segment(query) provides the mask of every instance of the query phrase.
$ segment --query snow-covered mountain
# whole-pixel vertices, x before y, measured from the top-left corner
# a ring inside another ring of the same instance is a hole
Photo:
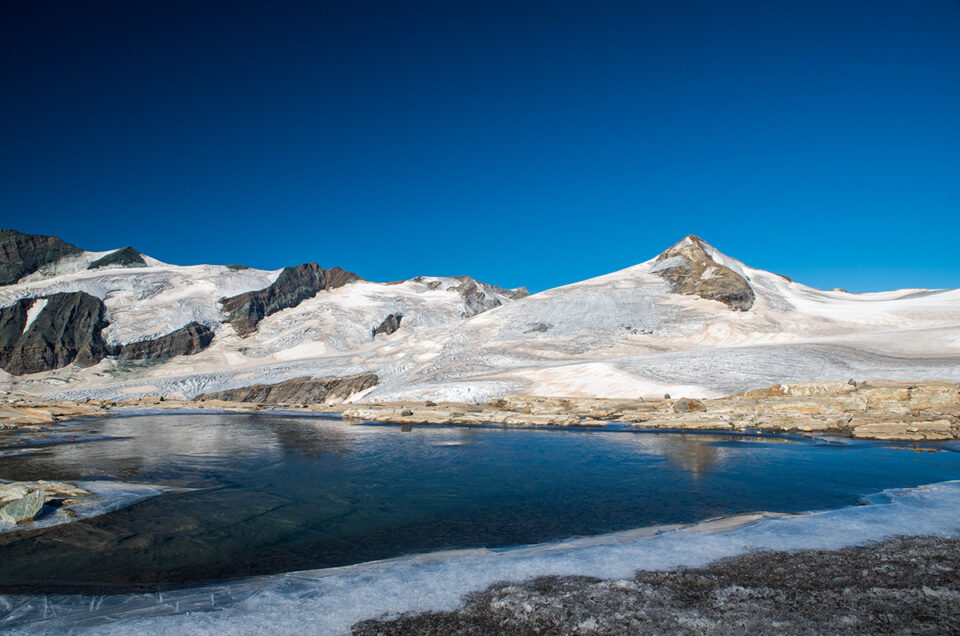
[[[711,396],[779,382],[867,378],[960,380],[960,290],[905,290],[867,294],[818,290],[745,265],[691,235],[653,259],[622,271],[528,296],[524,290],[506,290],[466,278],[428,277],[378,284],[337,268],[326,270],[312,263],[270,272],[234,266],[178,266],[162,263],[130,249],[89,253],[55,239],[6,232],[0,242],[20,241],[19,247],[0,246],[0,270],[17,280],[0,288],[0,366],[19,375],[0,372],[0,383],[25,390],[73,396],[191,395],[305,376],[378,375],[378,384],[352,399],[427,399],[482,400],[510,393],[577,396],[627,397],[672,395]],[[47,350],[57,338],[68,344],[59,351]]]

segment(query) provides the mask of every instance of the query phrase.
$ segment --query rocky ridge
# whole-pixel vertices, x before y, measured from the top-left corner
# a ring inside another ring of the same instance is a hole
[[[44,266],[55,262],[65,257],[81,254],[81,249],[54,236],[36,235],[25,234],[11,229],[2,229],[0,233],[0,285],[13,284],[24,277],[37,271]]]
[[[145,267],[146,263],[141,253],[133,248],[128,246],[107,255],[90,263],[86,269],[91,270],[112,266],[129,267]]]
[[[213,330],[206,326],[197,322],[193,322],[175,331],[157,338],[122,345],[119,349],[118,356],[120,360],[162,360],[181,355],[191,355],[203,350],[211,344],[215,335]]]
[[[748,311],[754,305],[755,294],[749,283],[741,275],[730,268],[716,261],[707,250],[705,242],[691,234],[678,244],[664,252],[657,258],[653,272],[672,283],[674,293],[695,295],[708,300],[716,300],[726,304],[731,310]]]
[[[228,402],[267,404],[327,404],[335,402],[342,402],[353,395],[374,387],[378,381],[376,374],[358,374],[350,377],[332,377],[320,378],[300,377],[273,384],[261,384],[200,395],[197,400],[218,400]]]
[[[275,282],[266,288],[223,299],[222,310],[225,315],[224,322],[231,323],[238,335],[247,336],[254,332],[262,319],[281,310],[297,306],[301,302],[316,295],[320,291],[337,288],[357,280],[362,280],[359,276],[338,267],[327,270],[314,263],[306,263],[293,267],[285,268]]]

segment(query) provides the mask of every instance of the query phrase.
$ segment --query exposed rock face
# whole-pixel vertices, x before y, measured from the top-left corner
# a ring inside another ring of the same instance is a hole
[[[275,384],[257,385],[202,395],[198,398],[240,402],[271,404],[321,403],[345,400],[355,393],[374,387],[380,379],[374,374],[359,374],[342,378],[330,377],[315,379],[308,377],[296,378]]]
[[[39,480],[35,481],[8,482],[0,484],[0,506],[25,497],[33,492],[43,492],[45,502],[56,501],[63,501],[70,502],[90,496],[91,492],[78,487],[71,483],[54,481]]]
[[[506,289],[496,285],[490,285],[489,287],[495,292],[503,295],[513,300],[518,300],[529,296],[530,294],[526,287],[520,287],[512,289]],[[480,283],[485,285],[485,283]]]
[[[297,306],[303,301],[316,295],[319,291],[341,287],[348,283],[362,279],[357,275],[337,267],[327,270],[314,263],[307,263],[292,267],[285,268],[276,281],[267,288],[227,298],[222,301],[222,311],[226,315],[225,322],[231,323],[238,335],[247,336],[255,331],[259,322],[265,317],[284,309]]]
[[[497,307],[502,304],[500,300],[494,296],[488,296],[483,292],[488,289],[490,292],[502,294],[513,299],[519,299],[530,295],[524,287],[509,290],[496,286],[489,285],[475,280],[467,276],[459,276],[455,278],[461,282],[457,287],[451,288],[461,295],[469,310],[467,316],[475,315]]]
[[[22,498],[7,504],[0,509],[0,519],[13,523],[20,523],[30,521],[39,513],[43,506],[45,501],[45,494],[42,489],[34,491]]]
[[[57,293],[40,299],[24,299],[0,311],[0,367],[15,375],[40,372],[62,367],[74,362],[82,366],[92,366],[111,353],[111,349],[103,340],[101,330],[109,324],[105,319],[105,309],[102,300],[83,292]],[[44,303],[35,317],[29,314],[35,303]]]
[[[126,360],[164,359],[182,355],[191,355],[203,350],[214,340],[214,332],[209,328],[197,322],[192,322],[180,329],[155,339],[131,343],[122,346],[119,353],[119,359]]]
[[[15,283],[23,277],[35,272],[43,266],[57,261],[64,257],[82,253],[81,249],[57,237],[25,234],[12,230],[0,230],[0,285],[7,285]]]
[[[656,260],[654,273],[671,282],[675,293],[695,295],[705,299],[723,302],[732,310],[747,311],[753,306],[755,295],[748,282],[737,272],[713,260],[705,248],[702,240],[694,236],[688,236],[684,241],[661,254]]]
[[[914,383],[873,381],[853,384],[841,382],[782,384],[715,399],[646,400],[509,396],[479,405],[445,402],[431,406],[420,402],[380,402],[369,404],[352,404],[342,409],[344,417],[372,421],[406,424],[481,424],[579,426],[603,426],[608,422],[615,421],[646,429],[753,431],[815,435],[820,434],[878,440],[929,441],[960,439],[960,384],[932,381]]]
[[[378,327],[372,330],[373,338],[380,334],[388,335],[394,333],[399,329],[401,320],[404,316],[400,313],[390,314]]]
[[[128,246],[105,256],[91,263],[87,268],[91,270],[110,266],[129,267],[145,267],[146,263],[143,258],[141,253],[133,248]]]
[[[682,398],[673,405],[674,412],[681,413],[695,411],[705,411],[706,409],[703,403],[697,400],[685,398]]]

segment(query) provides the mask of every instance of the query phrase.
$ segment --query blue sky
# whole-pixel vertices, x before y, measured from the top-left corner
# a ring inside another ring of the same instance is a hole
[[[90,250],[129,245],[173,263],[221,262],[272,268],[308,261],[345,267],[375,281],[463,273],[498,284],[539,290],[623,268],[651,257],[691,232],[736,258],[809,284],[863,291],[900,287],[959,287],[960,270],[955,239],[960,227],[960,4],[953,0],[566,2],[16,2],[3,0],[0,28],[0,226],[59,236]]]

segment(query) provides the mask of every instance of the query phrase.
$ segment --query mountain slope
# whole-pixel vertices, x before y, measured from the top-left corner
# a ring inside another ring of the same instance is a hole
[[[654,258],[621,271],[527,296],[524,290],[505,290],[466,278],[423,277],[391,283],[373,283],[343,270],[325,270],[313,263],[276,272],[208,265],[178,267],[143,256],[144,266],[113,266],[92,270],[86,268],[110,253],[75,253],[14,285],[0,287],[0,307],[56,293],[81,291],[103,300],[109,325],[102,330],[106,344],[121,346],[153,339],[162,344],[143,345],[127,351],[172,351],[166,344],[190,324],[211,332],[192,334],[178,350],[192,354],[137,362],[138,356],[112,356],[89,368],[71,367],[5,380],[26,390],[64,395],[111,397],[158,394],[186,397],[306,377],[321,378],[375,374],[380,382],[352,399],[425,399],[482,400],[510,393],[581,396],[629,397],[683,394],[692,397],[724,394],[773,383],[864,378],[960,380],[960,290],[906,290],[869,294],[819,290],[747,266],[691,235]]]
[[[9,314],[11,326],[0,346],[18,347],[29,331],[21,325],[32,307],[37,307],[42,319],[49,300],[65,294],[91,298],[102,308],[103,321],[93,331],[103,344],[95,356],[82,357],[83,364],[62,368],[78,356],[66,345],[57,355],[35,356],[30,365],[0,362],[7,373],[25,376],[6,380],[28,390],[49,390],[52,385],[84,386],[148,375],[231,369],[360,348],[374,344],[381,346],[424,327],[449,326],[473,315],[526,295],[525,290],[505,290],[466,278],[423,278],[393,283],[372,283],[339,268],[323,269],[314,262],[271,272],[236,266],[203,265],[183,267],[163,263],[129,248],[108,252],[85,252],[77,248],[66,256],[31,272],[11,285],[0,287],[0,307]],[[24,235],[28,244],[53,238]],[[402,325],[389,317],[407,315]],[[70,332],[73,325],[63,324],[61,331]],[[388,322],[391,329],[379,329]]]
[[[847,379],[850,375],[906,379],[957,378],[960,359],[960,290],[905,290],[873,294],[820,291],[767,272],[750,268],[694,237],[688,237],[658,257],[622,271],[550,290],[474,318],[457,327],[443,342],[431,363],[411,374],[404,393],[419,385],[424,396],[448,384],[454,378],[470,377],[472,382],[510,383],[517,391],[542,395],[588,395],[622,397],[679,392],[705,396],[781,381]],[[717,291],[712,273],[725,269],[736,284],[731,302],[703,298]],[[665,265],[701,273],[699,281],[688,275],[681,287],[663,273]],[[698,263],[684,257],[692,251]],[[753,297],[747,309],[743,299]]]

